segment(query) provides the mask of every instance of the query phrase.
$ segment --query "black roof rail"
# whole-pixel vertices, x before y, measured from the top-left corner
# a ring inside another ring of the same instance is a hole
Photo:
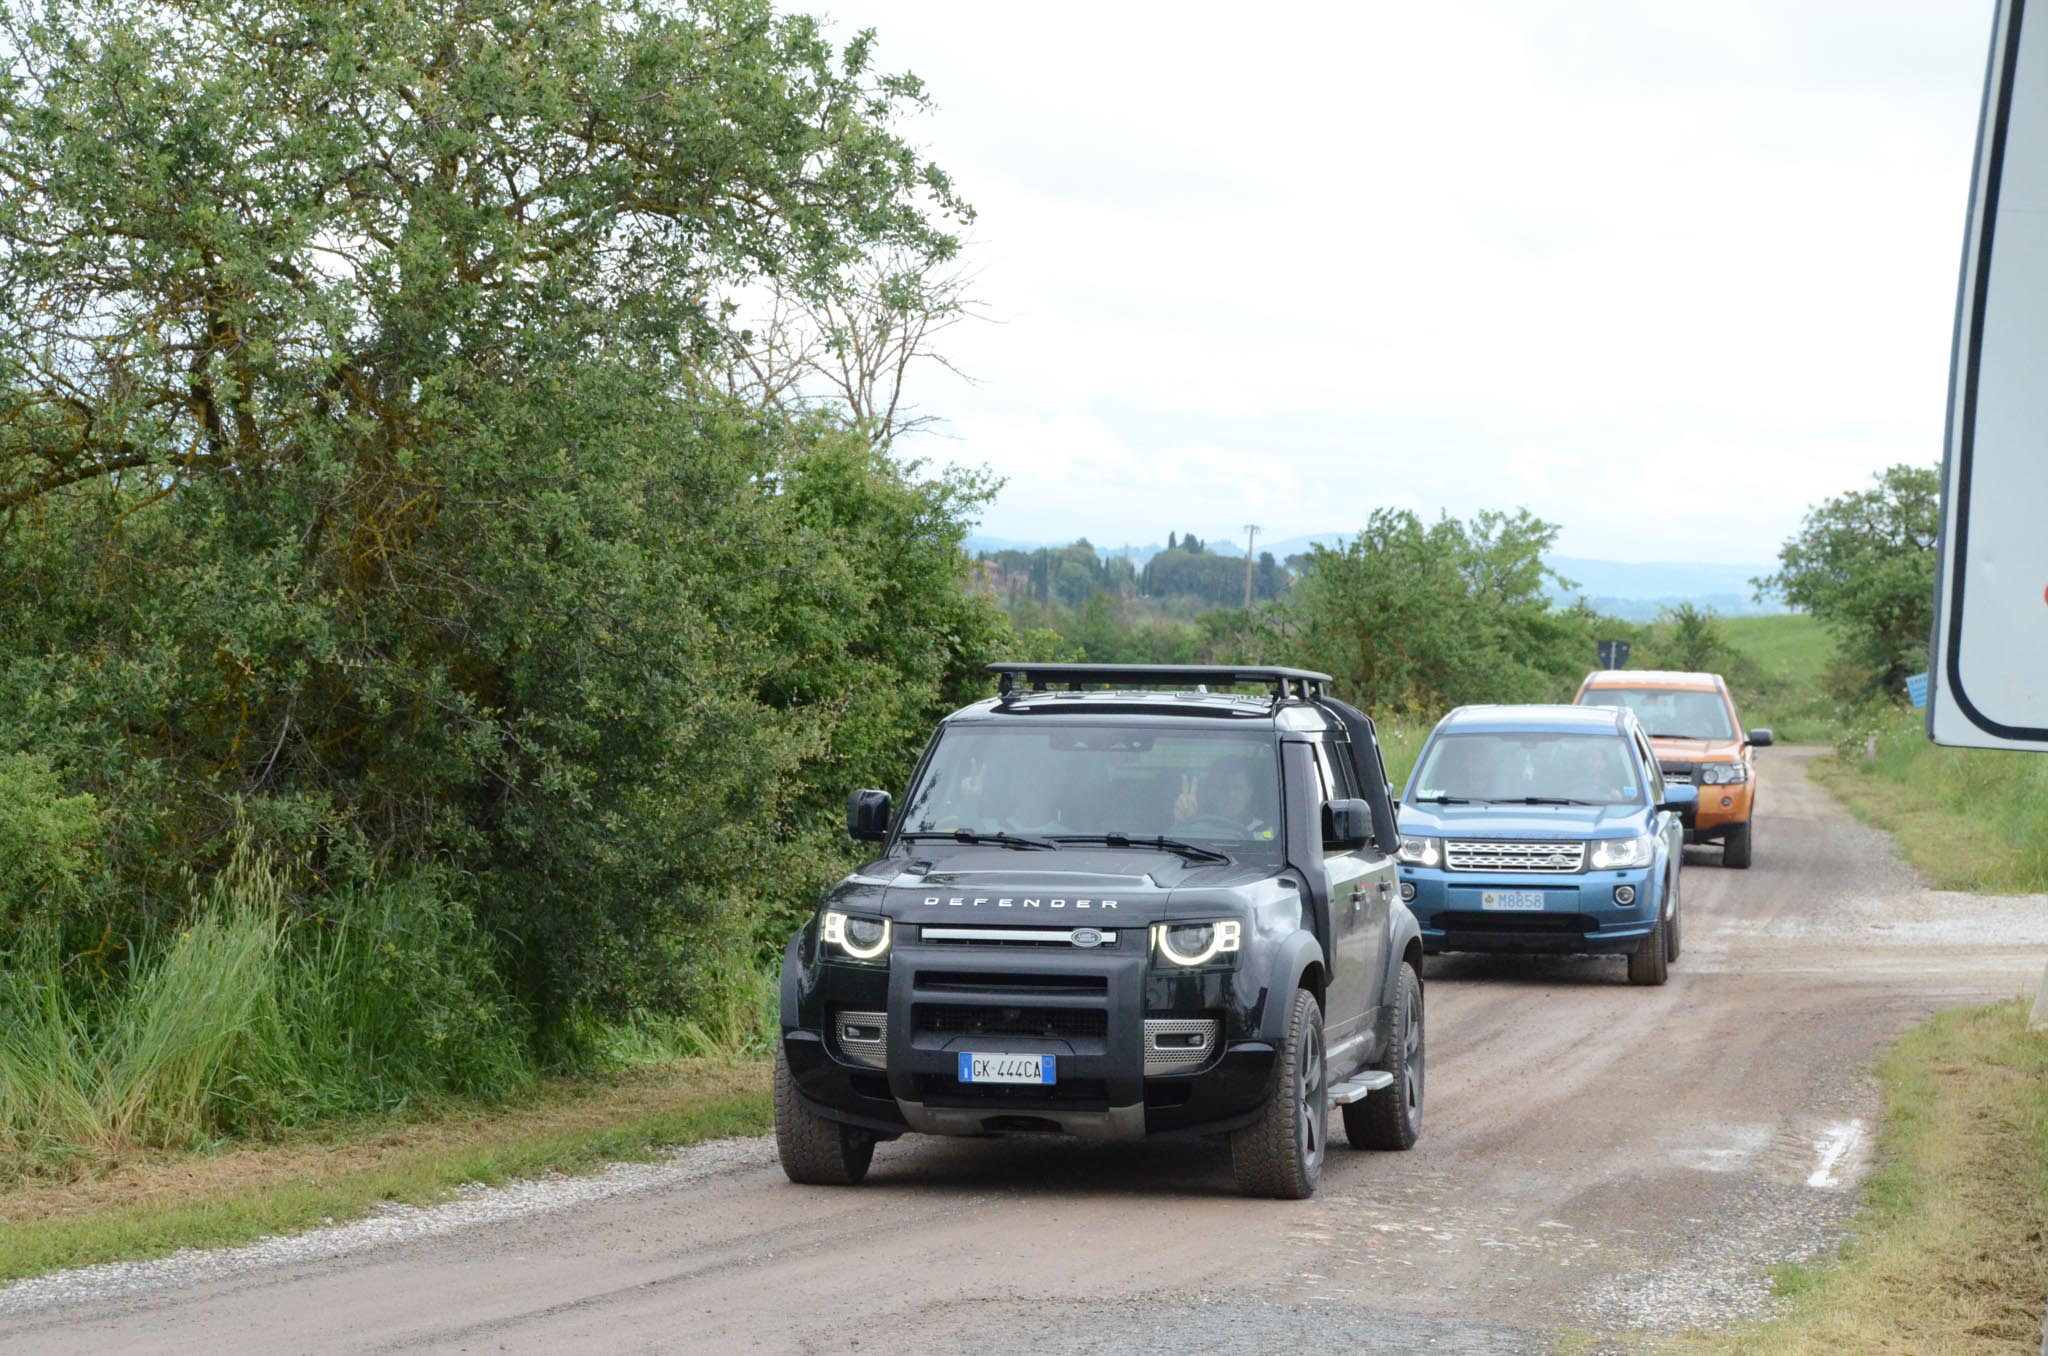
[[[1210,685],[1258,684],[1268,687],[1276,701],[1313,701],[1321,697],[1332,680],[1329,675],[1302,669],[1270,666],[1151,665],[1130,664],[1078,664],[1043,662],[999,662],[986,665],[988,671],[999,675],[999,694],[1006,702],[1020,691],[1043,692],[1059,686],[1076,693],[1092,686],[1116,689],[1165,688],[1184,691]]]

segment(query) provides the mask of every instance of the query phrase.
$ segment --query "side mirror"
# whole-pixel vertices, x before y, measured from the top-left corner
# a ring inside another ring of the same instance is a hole
[[[1769,747],[1775,742],[1772,730],[1768,728],[1758,728],[1748,731],[1747,742],[1756,747]]]
[[[860,789],[849,794],[846,815],[847,833],[856,840],[881,841],[887,837],[893,802],[889,791],[874,789]]]
[[[1667,785],[1665,793],[1666,799],[1658,805],[1657,810],[1682,813],[1696,808],[1700,794],[1695,786],[1687,785]]]
[[[1364,846],[1373,837],[1372,816],[1369,803],[1362,799],[1338,799],[1326,803],[1323,809],[1322,833],[1325,850],[1349,851]]]

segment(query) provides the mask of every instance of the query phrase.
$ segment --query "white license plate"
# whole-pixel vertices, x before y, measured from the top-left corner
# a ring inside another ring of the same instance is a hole
[[[1482,909],[1490,911],[1542,911],[1545,906],[1545,892],[1537,890],[1482,891],[1481,900]]]
[[[1051,1085],[1055,1083],[1055,1057],[1051,1055],[981,1054],[959,1053],[959,1081],[969,1083]]]

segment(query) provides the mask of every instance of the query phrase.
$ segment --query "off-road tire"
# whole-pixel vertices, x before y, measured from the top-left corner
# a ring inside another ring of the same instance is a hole
[[[1407,1150],[1418,1141],[1422,1123],[1425,1060],[1423,995],[1419,977],[1411,965],[1403,961],[1397,979],[1387,1053],[1375,1068],[1393,1075],[1394,1083],[1342,1108],[1347,1140],[1354,1149]]]
[[[847,1186],[860,1184],[870,1168],[876,1140],[872,1133],[818,1115],[801,1102],[782,1050],[778,1049],[774,1066],[773,1101],[776,1144],[781,1164],[789,1180],[797,1184]]]
[[[1237,1186],[1246,1195],[1297,1200],[1311,1197],[1319,1183],[1326,1147],[1329,1104],[1328,1069],[1324,1046],[1322,1011],[1314,995],[1306,989],[1296,990],[1284,1039],[1274,1060],[1268,1099],[1257,1120],[1231,1134],[1231,1151]]]
[[[1723,867],[1737,869],[1748,869],[1752,860],[1752,822],[1745,821],[1730,830],[1724,840],[1722,862]]]
[[[1664,901],[1660,901],[1659,919],[1653,930],[1627,958],[1628,981],[1634,985],[1656,986],[1667,983],[1669,965],[1668,954],[1668,924],[1663,911]]]

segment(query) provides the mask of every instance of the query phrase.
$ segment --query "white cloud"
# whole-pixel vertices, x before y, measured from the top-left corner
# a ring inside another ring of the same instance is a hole
[[[1241,7],[1040,5],[1031,10],[869,0],[840,19],[879,28],[883,61],[924,75],[940,106],[914,128],[976,204],[977,291],[1003,323],[959,331],[950,353],[979,385],[929,374],[914,394],[952,433],[917,450],[994,467],[1009,483],[984,523],[997,536],[1152,541],[1172,528],[1219,535],[1256,520],[1277,536],[1356,527],[1374,504],[1412,501],[1428,512],[1525,505],[1564,525],[1568,550],[1628,558],[1768,559],[1814,498],[1858,485],[1879,465],[1938,457],[1955,278],[1990,3],[1887,3],[1341,5],[1257,20]]]

